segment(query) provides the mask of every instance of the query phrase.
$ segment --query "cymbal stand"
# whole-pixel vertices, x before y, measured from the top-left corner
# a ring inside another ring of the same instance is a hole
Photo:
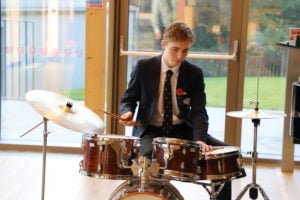
[[[259,124],[260,126],[260,119],[252,119],[252,121],[254,125],[254,135],[253,148],[253,152],[251,152],[252,158],[252,183],[247,184],[241,192],[237,197],[236,200],[240,200],[249,188],[249,197],[252,199],[257,199],[258,194],[258,190],[259,190],[265,200],[269,200],[268,196],[267,195],[261,186],[256,183],[256,166],[258,154],[257,151],[257,128]],[[256,106],[255,110],[258,110],[258,106]]]
[[[46,160],[47,144],[47,139],[49,133],[51,133],[47,131],[47,125],[48,119],[44,118],[43,119],[44,124],[43,137],[43,157],[42,178],[42,187],[41,200],[44,200],[45,188],[45,178],[46,164]]]
[[[48,119],[47,120],[44,116],[43,118],[43,121],[38,124],[20,136],[21,137],[22,137],[30,132],[39,126],[43,123],[44,124],[43,137],[43,154],[42,171],[42,185],[41,200],[44,200],[45,188],[45,177],[46,165],[46,161],[47,143],[47,138],[49,133],[47,129],[47,125]]]

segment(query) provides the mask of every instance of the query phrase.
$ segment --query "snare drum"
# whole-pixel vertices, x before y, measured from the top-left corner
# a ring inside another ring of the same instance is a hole
[[[185,200],[179,192],[171,183],[157,179],[151,178],[144,182],[141,182],[141,179],[139,179],[127,181],[120,185],[113,193],[110,197],[109,200],[139,200],[143,199],[148,200]]]
[[[167,138],[157,137],[159,138],[154,138],[153,143],[153,150],[152,159],[156,159],[157,162],[162,170],[162,175],[167,177],[171,179],[182,181],[193,181],[199,178],[197,174],[200,172],[200,168],[197,163],[199,159],[200,146],[195,143],[187,140],[176,139],[174,138]]]
[[[240,148],[232,146],[218,146],[213,150],[209,152],[203,153],[201,157],[200,155],[199,165],[201,169],[201,173],[199,174],[200,178],[200,179],[211,180],[225,179],[229,179],[236,176],[240,171],[242,168],[242,157],[240,152]]]
[[[133,160],[137,158],[138,151],[139,145],[139,138],[135,137],[112,135],[87,135],[87,134],[83,136],[82,142],[83,152],[84,157],[80,164],[80,173],[83,175],[107,179],[128,179],[132,177],[132,172],[130,168]]]

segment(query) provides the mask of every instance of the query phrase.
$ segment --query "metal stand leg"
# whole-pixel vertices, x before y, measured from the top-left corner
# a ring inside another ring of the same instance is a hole
[[[217,200],[217,198],[219,194],[222,190],[225,184],[226,180],[222,180],[224,181],[211,182],[209,183],[201,182],[197,182],[197,184],[199,184],[204,187],[204,188],[208,193],[210,197],[210,200]],[[217,191],[215,190],[215,186],[219,186],[217,185],[221,186],[217,189]]]
[[[236,200],[240,200],[249,188],[249,195],[250,199],[257,199],[258,195],[258,191],[260,192],[265,200],[269,200],[268,196],[267,195],[261,186],[256,183],[256,166],[258,154],[257,151],[257,128],[260,123],[260,119],[252,119],[252,121],[254,125],[254,139],[253,146],[252,159],[252,183],[246,185],[239,195],[237,196]]]
[[[49,133],[48,134],[47,127],[47,121],[49,121],[45,118],[43,118],[44,125],[43,138],[43,157],[42,174],[42,187],[41,200],[44,200],[45,188],[45,178],[46,164],[46,160],[47,144],[47,137]]]

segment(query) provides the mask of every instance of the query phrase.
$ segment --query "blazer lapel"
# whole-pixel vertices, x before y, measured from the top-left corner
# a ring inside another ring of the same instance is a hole
[[[188,78],[186,74],[186,66],[183,61],[180,67],[179,71],[179,75],[178,77],[176,90],[177,92],[177,89],[181,89],[185,91],[186,89],[186,88],[185,84],[187,80],[186,79]],[[183,103],[183,99],[182,95],[177,95],[176,93],[176,97],[178,106],[180,113],[179,112],[179,117],[183,119],[185,118],[185,112]]]

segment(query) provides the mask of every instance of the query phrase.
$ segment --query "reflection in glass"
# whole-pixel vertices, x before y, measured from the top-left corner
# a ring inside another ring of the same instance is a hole
[[[228,53],[229,49],[229,42],[231,14],[231,0],[191,0],[187,1],[167,0],[138,0],[131,0],[129,7],[128,51],[162,51],[160,44],[161,35],[165,27],[172,21],[177,20],[183,21],[189,25],[193,30],[196,36],[196,41],[191,50],[194,53],[198,52],[205,53]],[[210,117],[210,128],[209,132],[218,138],[224,140],[225,105],[227,82],[227,61],[190,59],[188,60],[203,69],[205,80],[207,97],[208,113]],[[143,58],[129,55],[127,69],[127,81],[136,61]]]
[[[85,19],[85,1],[81,0],[72,1],[68,0],[35,1],[35,0],[24,1],[14,0],[1,0],[1,100],[1,140],[16,140],[16,142],[31,141],[41,141],[42,126],[20,140],[19,135],[39,123],[43,119],[25,102],[25,95],[28,90],[38,89],[52,91],[66,96],[76,100],[82,101],[84,92],[84,57]],[[64,135],[49,137],[50,142],[62,142],[66,143],[74,141],[80,141],[81,138],[66,134],[71,132],[50,123],[50,130],[55,133],[63,131]]]
[[[260,1],[256,0],[250,2],[250,9],[248,27],[247,53],[244,95],[244,108],[253,109],[255,106],[248,103],[253,99],[259,98],[259,108],[266,111],[282,113],[284,109],[285,91],[285,81],[287,57],[286,52],[276,46],[276,42],[288,40],[289,36],[288,28],[294,26],[299,27],[299,10],[300,2],[291,0],[283,1]],[[258,151],[264,156],[280,159],[282,146],[283,132],[283,124],[284,118],[277,119],[261,120],[261,124],[258,129]],[[253,134],[253,126],[250,121],[244,120],[242,134],[242,148],[246,151],[251,150]],[[300,153],[296,146],[296,155]]]

